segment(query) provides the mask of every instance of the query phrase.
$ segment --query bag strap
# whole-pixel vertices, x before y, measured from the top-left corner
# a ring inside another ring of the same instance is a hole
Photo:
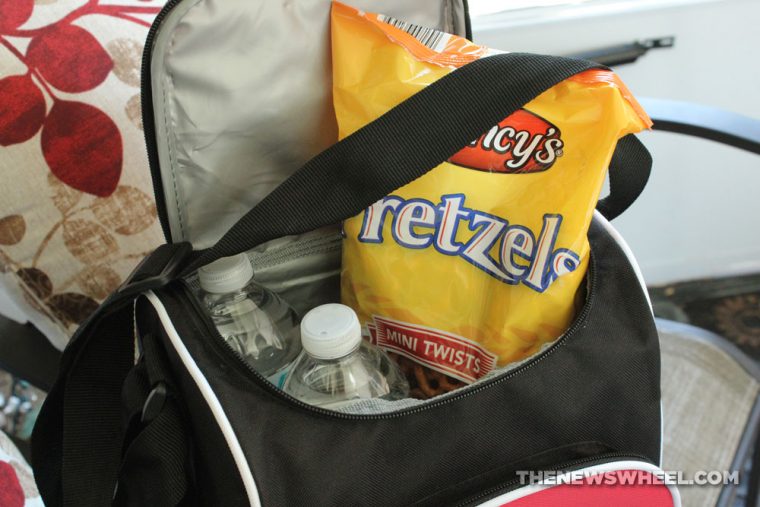
[[[236,254],[278,237],[306,232],[354,216],[392,191],[423,175],[491,127],[549,88],[575,74],[600,65],[582,60],[528,54],[510,53],[477,60],[440,79],[342,141],[316,156],[251,210],[211,249],[191,253],[188,244],[165,245],[145,259],[122,289],[112,295],[77,332],[63,354],[59,376],[40,413],[33,435],[33,460],[37,483],[47,506],[109,505],[119,473],[123,435],[120,401],[122,385],[134,363],[133,300],[142,291],[158,288],[220,257]],[[634,179],[616,179],[611,189],[634,185]],[[606,200],[613,213],[631,203]],[[627,196],[638,195],[642,187],[628,189]],[[629,168],[633,174],[642,168]]]
[[[609,195],[598,202],[597,208],[603,216],[609,220],[613,220],[629,208],[637,199],[643,191],[648,181],[651,172],[652,158],[648,151],[635,135],[629,134],[619,140],[610,162],[609,171],[609,183],[610,191]]]
[[[506,53],[476,60],[445,76],[409,98],[377,119],[316,156],[268,195],[242,218],[211,248],[192,254],[193,261],[182,273],[186,274],[219,258],[236,254],[278,237],[302,233],[341,221],[356,214],[398,188],[418,178],[450,157],[484,132],[552,86],[584,70],[603,67],[595,63],[577,59],[520,53]],[[642,191],[645,183],[632,178],[615,178],[608,207],[615,211],[623,209]],[[628,189],[619,203],[613,205],[618,188],[627,184]],[[637,177],[641,168],[620,165],[620,169]],[[613,172],[619,172],[616,164]]]
[[[114,294],[81,326],[63,353],[58,378],[46,398],[34,427],[32,438],[32,461],[36,484],[46,506],[101,506],[110,505],[119,472],[123,438],[121,396],[122,386],[134,364],[134,322],[132,298],[127,298]]]
[[[188,471],[192,469],[190,452],[192,444],[187,426],[188,416],[182,413],[182,406],[175,396],[179,391],[173,381],[165,351],[159,343],[159,338],[147,333],[141,337],[143,352],[137,365],[130,371],[122,387],[122,406],[126,416],[123,425],[127,429],[118,481],[113,500],[113,507],[126,507],[136,505],[180,505],[193,491]]]

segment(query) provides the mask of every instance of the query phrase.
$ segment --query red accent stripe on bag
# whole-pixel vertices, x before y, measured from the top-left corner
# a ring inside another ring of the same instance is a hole
[[[655,476],[649,472],[638,470],[617,470],[602,473],[574,483],[559,485],[538,491],[525,497],[503,504],[502,507],[553,507],[557,506],[572,507],[674,507],[673,498],[669,489]],[[630,478],[632,473],[645,480],[639,480],[636,484],[626,483],[626,478]],[[617,482],[610,486],[610,481]],[[648,482],[645,477],[649,478]]]

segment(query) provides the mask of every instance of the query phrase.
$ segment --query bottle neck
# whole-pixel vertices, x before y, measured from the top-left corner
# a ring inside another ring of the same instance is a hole
[[[233,303],[241,301],[248,298],[248,294],[242,289],[234,291],[225,293],[204,292],[204,299],[213,305],[218,303],[222,301],[229,303]]]
[[[361,340],[350,352],[335,358],[324,358],[313,355],[304,349],[304,353],[306,353],[313,360],[319,362],[323,364],[336,364],[351,361],[355,358],[358,357],[363,343]]]

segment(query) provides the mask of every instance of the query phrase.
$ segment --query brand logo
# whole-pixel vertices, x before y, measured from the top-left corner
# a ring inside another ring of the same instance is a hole
[[[432,247],[441,254],[459,257],[491,276],[507,284],[515,285],[521,283],[538,292],[544,292],[557,277],[575,271],[580,264],[580,256],[567,248],[554,248],[563,218],[560,214],[544,214],[541,230],[536,234],[525,226],[510,224],[506,219],[465,207],[465,194],[442,195],[439,203],[417,198],[406,200],[397,196],[388,196],[372,205],[364,212],[362,227],[357,240],[363,243],[384,243],[384,225],[389,215],[392,219],[390,230],[393,241],[404,248],[415,249],[424,249]]]
[[[371,342],[381,347],[404,356],[430,368],[468,383],[475,381],[492,370],[496,364],[497,356],[478,344],[461,336],[424,326],[399,321],[385,317],[373,316],[373,321],[367,324]]]
[[[508,173],[533,173],[548,170],[562,153],[564,145],[559,129],[544,119],[526,110],[521,109],[501,121],[487,132],[451,157],[448,162],[464,167],[482,171]]]

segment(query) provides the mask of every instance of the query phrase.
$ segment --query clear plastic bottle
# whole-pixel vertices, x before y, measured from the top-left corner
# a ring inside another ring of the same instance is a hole
[[[214,323],[225,341],[253,367],[278,387],[282,387],[291,365],[301,350],[298,328],[298,318],[293,309],[276,294],[255,282],[253,278],[253,268],[246,254],[220,259],[199,269],[198,274],[204,303]]]
[[[408,397],[409,386],[397,366],[384,351],[362,339],[360,323],[352,308],[339,304],[327,304],[315,308],[308,312],[301,322],[301,338],[303,350],[294,364],[282,389],[299,400],[312,405],[334,409],[354,400],[377,398],[393,400]]]

